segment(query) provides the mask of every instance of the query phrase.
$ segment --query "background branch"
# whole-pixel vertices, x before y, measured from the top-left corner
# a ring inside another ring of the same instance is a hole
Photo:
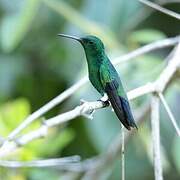
[[[180,14],[179,14],[175,12],[160,6],[160,5],[157,4],[147,0],[138,0],[142,3],[145,4],[150,7],[159,11],[165,14],[175,18],[179,20],[180,20]]]
[[[164,106],[166,110],[173,125],[175,129],[178,136],[180,136],[180,130],[176,121],[167,103],[162,93],[157,94],[159,95],[160,99]]]
[[[104,103],[101,101],[95,101],[93,102],[85,102],[82,104],[76,107],[72,110],[65,113],[63,113],[47,120],[43,122],[41,127],[31,132],[21,136],[17,138],[12,141],[5,141],[0,149],[0,157],[6,156],[17,148],[26,144],[35,139],[47,136],[48,132],[48,128],[64,123],[68,121],[72,120],[77,117],[83,115],[87,116],[89,113],[89,115],[96,110],[107,106],[109,104]],[[138,92],[136,89],[131,91],[127,93],[129,100],[131,100],[138,97],[143,95],[143,92],[140,91],[144,91],[144,95],[145,94],[147,93],[147,89],[150,87],[145,85],[145,88],[143,85],[142,88],[138,88]],[[135,92],[135,96],[134,94],[133,92]]]
[[[49,167],[54,166],[52,167],[56,166],[60,167],[64,165],[67,165],[71,163],[76,163],[80,161],[80,156],[76,156],[78,155],[74,156],[64,157],[60,158],[46,159],[37,160],[24,162],[20,161],[16,161],[0,160],[0,166],[5,167],[13,168],[28,167]]]

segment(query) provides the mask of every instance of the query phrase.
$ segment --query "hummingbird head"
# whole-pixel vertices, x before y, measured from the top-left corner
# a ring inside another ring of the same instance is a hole
[[[81,43],[84,49],[86,54],[98,54],[104,52],[104,45],[100,39],[98,37],[91,35],[86,36],[78,38],[78,37],[66,35],[64,34],[57,34],[60,36],[73,39]]]
[[[97,37],[92,35],[90,35],[80,38],[82,40],[80,41],[86,52],[87,51],[91,51],[95,53],[101,52],[104,51],[104,45],[101,40]]]

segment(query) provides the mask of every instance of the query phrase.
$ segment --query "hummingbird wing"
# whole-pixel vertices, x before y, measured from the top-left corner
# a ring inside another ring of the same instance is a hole
[[[137,127],[134,121],[133,115],[132,115],[129,103],[127,99],[127,97],[125,93],[119,77],[117,72],[116,72],[115,68],[111,69],[112,72],[111,73],[108,67],[104,65],[101,65],[99,72],[100,74],[100,79],[103,86],[107,94],[113,108],[118,118],[125,127],[129,130],[132,128],[130,127]]]

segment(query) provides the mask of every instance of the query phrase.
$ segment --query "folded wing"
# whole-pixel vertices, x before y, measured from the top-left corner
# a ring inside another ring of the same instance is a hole
[[[129,130],[133,127],[137,128],[136,124],[135,124],[134,120],[130,107],[128,100],[127,101],[126,96],[121,96],[119,92],[121,91],[120,86],[117,80],[113,79],[112,78],[108,72],[102,71],[104,69],[100,69],[100,78],[108,97],[114,110],[118,118],[125,127]],[[122,91],[124,91],[123,88]]]

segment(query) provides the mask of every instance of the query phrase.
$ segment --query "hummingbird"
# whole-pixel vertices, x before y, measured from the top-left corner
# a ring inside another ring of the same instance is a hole
[[[94,87],[102,96],[107,95],[108,98],[115,113],[120,121],[124,126],[126,128],[131,131],[131,128],[137,128],[136,124],[133,117],[128,99],[125,91],[124,90],[121,80],[118,73],[106,54],[104,45],[102,41],[97,37],[92,35],[89,35],[81,37],[77,37],[64,34],[58,34],[58,36],[73,39],[79,42],[83,46],[85,53],[87,61],[88,67],[88,71],[89,79],[91,83]]]

